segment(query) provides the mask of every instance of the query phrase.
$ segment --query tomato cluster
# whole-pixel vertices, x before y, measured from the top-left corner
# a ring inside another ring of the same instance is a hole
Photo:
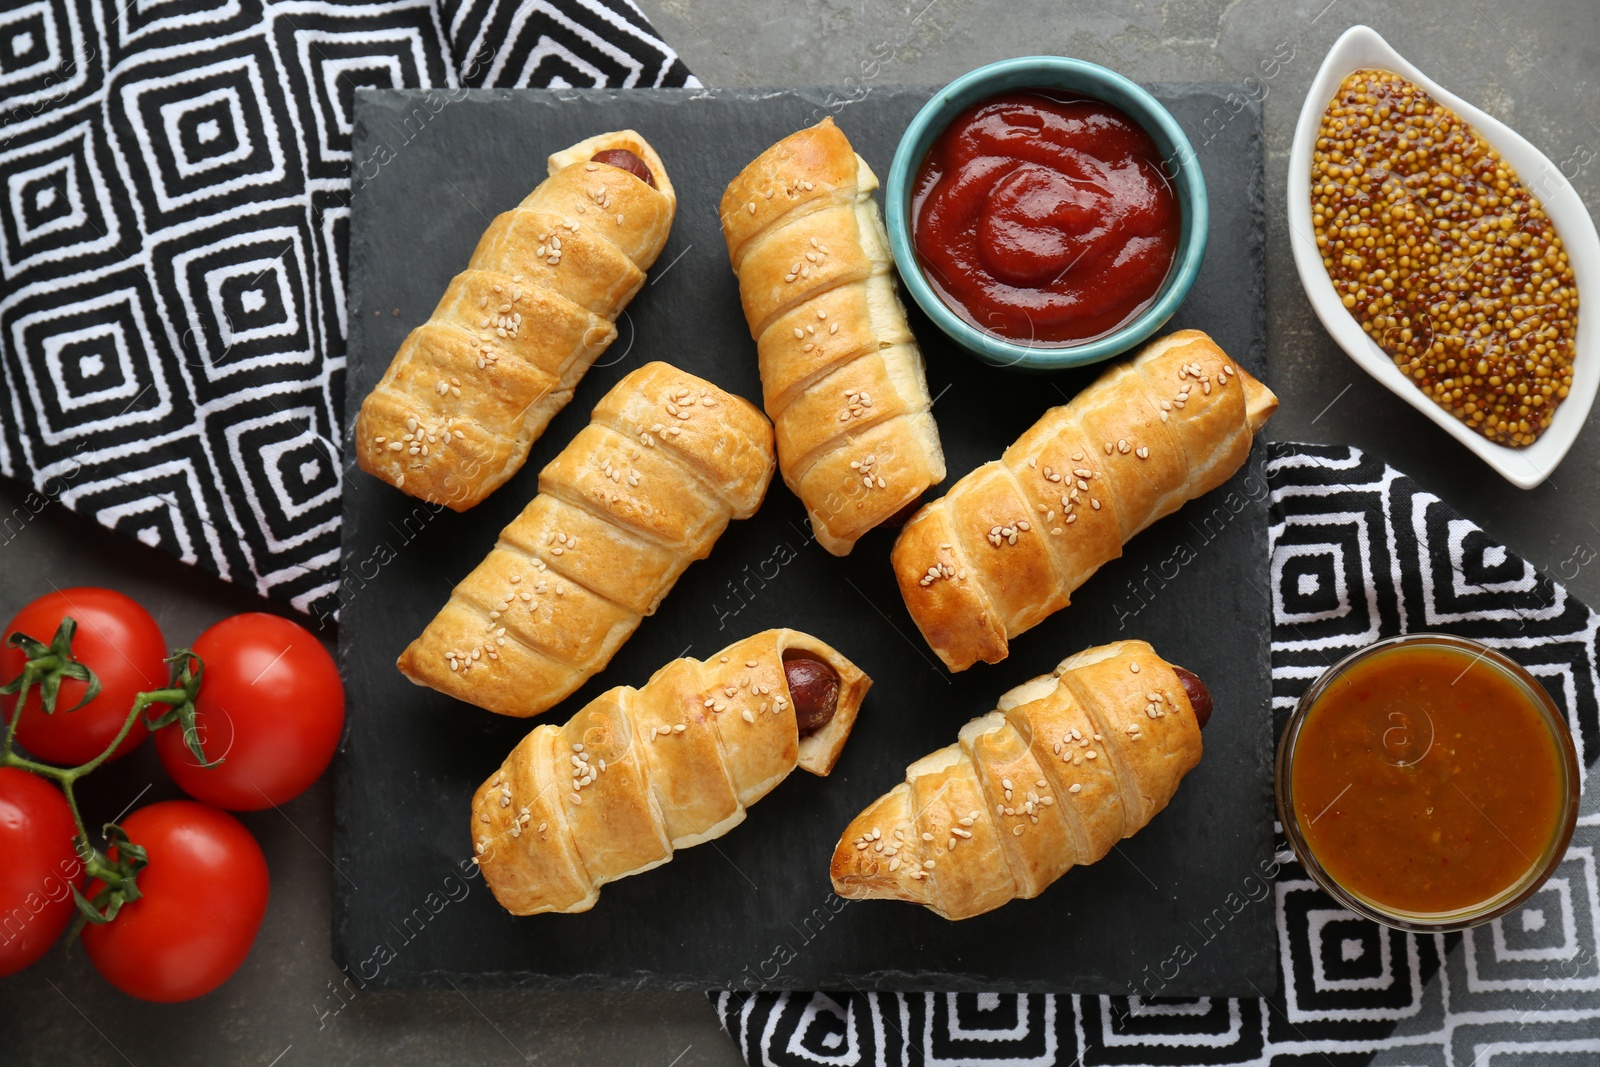
[[[76,588],[49,593],[24,607],[0,636],[13,635],[0,649],[0,708],[7,731],[0,776],[0,978],[36,962],[81,913],[85,953],[104,978],[131,996],[162,1002],[187,1000],[213,990],[234,973],[247,956],[265,913],[270,883],[264,854],[245,826],[222,809],[245,811],[280,805],[308,788],[330,763],[343,731],[345,697],[335,663],[316,638],[293,621],[260,612],[232,616],[204,631],[192,646],[169,657],[159,625],[139,604],[112,589]],[[71,790],[80,775],[136,749],[152,731],[161,765],[191,800],[152,802],[106,830],[108,846],[103,853],[91,847]]]

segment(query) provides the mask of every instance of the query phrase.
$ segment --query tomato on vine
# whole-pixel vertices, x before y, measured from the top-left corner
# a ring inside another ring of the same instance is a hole
[[[264,854],[251,834],[235,817],[210,806],[187,800],[157,802],[131,813],[120,826],[127,839],[139,841],[145,863],[138,873],[138,897],[123,902],[113,921],[85,926],[81,938],[90,961],[107,981],[128,995],[152,1002],[174,1002],[192,999],[212,991],[234,974],[248,955],[266,912],[270,880]],[[104,886],[96,880],[86,894],[97,899]],[[120,845],[112,845],[108,858],[117,863]]]
[[[193,801],[157,802],[104,829],[105,851],[93,846],[74,793],[78,781],[155,730],[159,755],[178,784],[193,795],[238,808],[258,808],[285,801],[306,788],[325,768],[339,742],[345,712],[342,685],[332,659],[310,633],[292,622],[264,614],[235,615],[206,631],[193,651],[181,649],[168,658],[155,622],[129,599],[107,589],[70,589],[36,601],[17,615],[0,656],[0,695],[9,694],[0,759],[0,976],[27,967],[47,951],[76,910],[89,960],[111,984],[132,996],[159,1002],[186,1001],[215,989],[235,972],[249,952],[265,914],[270,880],[261,849],[244,825],[216,807]]]
[[[57,786],[28,771],[0,766],[0,875],[0,976],[10,975],[35,963],[56,942],[76,913],[73,888],[82,885],[85,870],[73,846],[76,824],[66,798]]]
[[[92,845],[75,797],[76,782],[122,752],[137,728],[142,737],[151,708],[161,708],[160,720],[190,722],[203,668],[184,651],[164,660],[157,678],[171,676],[168,687],[145,689],[111,671],[128,693],[107,693],[95,668],[78,659],[74,644],[78,623],[73,614],[60,614],[48,643],[20,628],[5,637],[4,650],[16,654],[7,669],[16,673],[0,687],[0,694],[10,695],[0,749],[5,821],[0,833],[11,879],[0,883],[0,902],[20,892],[22,910],[12,909],[18,937],[5,939],[11,952],[6,966],[24,967],[36,960],[58,936],[71,901],[83,923],[102,925],[113,921],[124,904],[140,899],[138,875],[146,863],[146,851],[114,823],[103,826],[109,854]],[[97,624],[93,633],[106,643],[86,642],[93,656],[112,662],[108,649],[124,662],[150,634],[140,632],[149,616],[125,597],[107,590],[71,589],[41,599],[19,613],[17,625],[38,626],[54,619],[59,610],[82,611]],[[58,766],[16,749],[27,716],[35,705],[46,723],[92,707],[97,713],[72,722],[75,728],[50,734],[38,746],[49,751],[51,739],[62,743],[53,753],[63,760],[88,751],[88,738],[100,747],[73,766]],[[100,724],[109,720],[104,700],[126,695],[127,705],[113,729],[103,730]],[[48,882],[43,904],[33,884],[46,874],[44,864],[52,859],[66,882]],[[85,876],[94,880],[93,901],[78,886]],[[112,614],[128,625],[118,632]],[[154,630],[155,647],[161,654],[159,630]],[[87,736],[79,726],[94,727]]]
[[[156,748],[164,767],[180,788],[194,798],[231,810],[255,810],[286,802],[307,789],[329,764],[341,738],[345,712],[344,690],[334,660],[309,631],[290,620],[264,613],[246,613],[225,619],[205,631],[193,645],[192,655],[204,663],[203,678],[195,698],[192,727],[169,727],[156,730]],[[203,752],[206,766],[197,756],[196,741]]]
[[[100,684],[96,693],[84,673],[69,674],[58,681],[59,692],[47,682],[31,689],[24,702],[15,732],[16,739],[30,754],[47,762],[71,766],[96,758],[121,731],[136,694],[162,688],[168,683],[167,648],[159,626],[144,608],[122,593],[97,587],[76,587],[45,594],[22,608],[10,621],[0,638],[19,633],[31,636],[32,644],[0,644],[0,679],[19,679],[27,662],[42,655],[68,656],[91,671]],[[119,758],[136,748],[148,734],[144,722],[135,722],[110,758]],[[67,616],[76,623],[76,631],[68,630],[66,646],[45,645]],[[7,723],[15,710],[16,696],[6,695],[0,701]]]

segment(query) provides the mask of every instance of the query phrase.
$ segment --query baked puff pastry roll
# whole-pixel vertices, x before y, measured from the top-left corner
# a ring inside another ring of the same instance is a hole
[[[1049,410],[1002,455],[959,479],[945,496],[921,509],[902,530],[891,555],[904,603],[927,641],[951,671],[964,670],[980,659],[993,664],[1007,657],[1009,640],[1069,604],[1070,595],[1103,564],[1121,555],[1123,544],[1141,530],[1226,481],[1247,459],[1254,436],[1278,408],[1273,392],[1235,364],[1206,334],[1187,329],[1151,343],[1132,359],[1112,367],[1069,403]]]
[[[776,469],[770,424],[754,405],[686,372],[657,361],[629,373],[595,406],[591,423],[539,473],[539,493],[501,533],[493,550],[453,591],[446,605],[399,657],[398,668],[412,681],[504,715],[526,717],[548,710],[604,667],[645,616],[653,613],[688,564],[706,556],[731,519],[754,515]]]
[[[635,131],[622,131],[597,135],[548,158],[549,175],[524,201],[491,222],[465,270],[453,279],[428,321],[410,333],[358,413],[354,443],[360,468],[416,497],[463,511],[477,504],[521,468],[533,443],[572,396],[578,381],[617,335],[614,320],[644,283],[645,275],[666,242],[675,213],[676,195],[659,156]]]
[[[476,860],[498,902],[514,915],[586,911],[595,904],[601,885],[669,862],[675,850],[718,838],[744,820],[747,807],[766,795],[797,766],[822,777],[831,770],[849,734],[871,679],[826,643],[798,631],[775,628],[744,639],[703,661],[685,658],[668,663],[641,688],[617,687],[597,697],[561,726],[542,724],[526,736],[472,798],[471,832]]]
[[[907,506],[946,474],[921,356],[895,291],[885,226],[872,195],[879,181],[829,117],[782,140],[757,157],[730,183],[721,200],[722,226],[750,330],[757,343],[765,409],[775,424],[779,460],[784,480],[806,506],[818,543],[835,555],[847,555],[857,539]]]
[[[961,728],[958,742],[912,763],[903,782],[868,807],[848,827],[831,858],[834,892],[848,899],[898,899],[924,905],[948,920],[970,918],[1018,898],[1035,897],[1073,866],[1094,863],[1166,807],[1184,775],[1200,762],[1202,729],[1211,712],[1211,696],[1196,675],[1167,663],[1144,641],[1123,641],[1086,650],[1063,661],[1052,674],[1036,678],[1003,694],[994,710]]]

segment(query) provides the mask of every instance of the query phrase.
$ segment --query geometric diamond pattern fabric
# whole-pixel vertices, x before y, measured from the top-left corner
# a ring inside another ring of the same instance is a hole
[[[1274,908],[1280,948],[1281,986],[1254,999],[1168,999],[1128,996],[716,992],[709,994],[725,1028],[749,1063],[779,1067],[824,1064],[888,1067],[971,1064],[1179,1067],[1198,1065],[1481,1067],[1600,1064],[1600,801],[1586,788],[1580,821],[1563,865],[1518,912],[1463,934],[1418,937],[1381,927],[1341,909],[1305,876],[1279,832],[1276,861],[1239,905]],[[1270,454],[1274,712],[1278,725],[1324,667],[1376,639],[1408,632],[1441,631],[1478,639],[1505,652],[1539,678],[1568,717],[1585,779],[1600,752],[1600,680],[1596,673],[1599,615],[1401,472],[1353,448],[1273,443]]]
[[[351,178],[351,106],[356,89],[585,86],[681,86],[697,82],[629,0],[396,0],[389,2],[158,0],[106,4],[83,0],[21,0],[0,9],[0,471],[119,531],[311,614],[333,601],[338,582],[340,435],[345,343],[344,270]]]

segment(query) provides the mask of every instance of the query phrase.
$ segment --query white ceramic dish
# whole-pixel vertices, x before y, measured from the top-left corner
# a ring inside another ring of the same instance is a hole
[[[1439,85],[1401,56],[1373,29],[1359,24],[1346,31],[1331,48],[1309,90],[1298,121],[1290,155],[1287,197],[1291,244],[1301,282],[1316,313],[1336,342],[1367,372],[1446,431],[1519,488],[1530,489],[1542,483],[1560,463],[1581,432],[1600,384],[1600,238],[1581,199],[1558,167],[1514,130]],[[1578,329],[1571,394],[1557,409],[1549,428],[1529,447],[1517,449],[1494,443],[1472,430],[1426,396],[1367,334],[1343,306],[1316,249],[1310,209],[1310,167],[1321,118],[1345,76],[1363,67],[1383,69],[1404,76],[1477,129],[1514,168],[1522,182],[1541,202],[1567,250],[1579,293]]]

